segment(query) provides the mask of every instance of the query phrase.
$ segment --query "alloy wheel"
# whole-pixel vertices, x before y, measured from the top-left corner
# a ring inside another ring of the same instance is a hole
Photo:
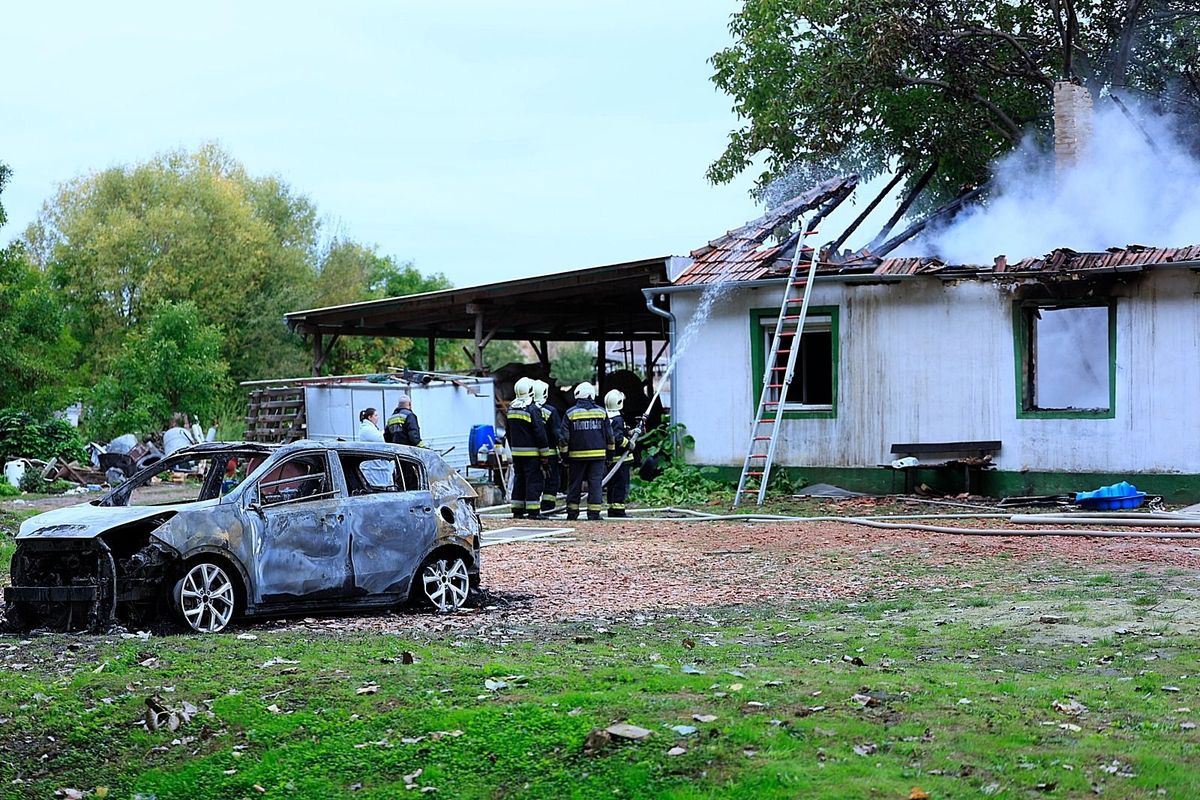
[[[235,608],[235,588],[232,580],[223,567],[207,562],[201,562],[192,567],[179,584],[178,606],[185,621],[195,632],[214,633],[224,630],[232,619]]]
[[[461,607],[465,602],[469,593],[470,581],[466,565],[461,558],[447,559],[443,558],[426,563],[421,575],[425,597],[439,612],[447,612]]]

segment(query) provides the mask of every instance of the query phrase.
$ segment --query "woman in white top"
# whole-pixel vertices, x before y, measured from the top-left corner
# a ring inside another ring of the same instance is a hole
[[[381,459],[361,462],[361,468],[363,476],[372,489],[378,489],[391,488],[394,484],[394,463],[390,460]],[[385,442],[384,436],[378,427],[379,417],[377,410],[373,408],[368,408],[360,412],[360,426],[358,438],[360,441],[375,442]]]
[[[386,441],[378,427],[379,416],[377,410],[373,408],[368,408],[360,412],[360,427],[358,437],[360,441],[382,442]]]

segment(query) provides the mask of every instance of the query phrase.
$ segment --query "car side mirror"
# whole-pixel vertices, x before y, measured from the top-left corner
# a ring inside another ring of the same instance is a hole
[[[262,518],[265,519],[265,514],[261,505],[255,501],[250,501],[245,506],[247,510],[255,513]]]

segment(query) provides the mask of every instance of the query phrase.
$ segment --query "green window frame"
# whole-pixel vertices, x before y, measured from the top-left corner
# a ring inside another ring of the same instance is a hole
[[[809,306],[806,328],[818,319],[823,328],[827,323],[831,338],[831,403],[827,406],[806,407],[789,404],[782,406],[781,419],[832,419],[837,417],[839,390],[838,378],[840,353],[839,306]],[[766,357],[770,349],[769,339],[773,335],[780,312],[778,308],[759,308],[750,310],[751,379],[754,407],[757,408],[762,396]],[[797,379],[801,365],[797,364]]]
[[[1116,299],[1097,301],[1020,301],[1013,305],[1013,329],[1016,396],[1016,418],[1021,419],[1113,419],[1116,414]],[[1036,312],[1043,310],[1064,310],[1074,308],[1107,308],[1108,386],[1107,408],[1041,408],[1036,405],[1036,393],[1037,345],[1033,322],[1041,317]]]

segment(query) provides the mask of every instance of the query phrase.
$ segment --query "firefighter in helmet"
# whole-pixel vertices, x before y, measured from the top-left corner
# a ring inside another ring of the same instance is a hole
[[[546,448],[541,452],[544,480],[542,490],[540,509],[543,513],[552,510],[555,506],[561,481],[562,465],[554,441],[561,426],[561,416],[557,409],[548,403],[549,383],[535,379],[533,393],[535,403],[540,410],[549,440]]]
[[[596,404],[597,389],[591,383],[583,382],[576,386],[574,393],[577,402],[565,413],[559,433],[559,450],[565,453],[569,466],[569,485],[567,495],[567,520],[574,520],[579,518],[582,483],[588,483],[587,516],[588,520],[599,520],[603,505],[602,485],[605,472],[604,465],[613,452],[614,442],[605,411]]]
[[[605,394],[605,407],[615,446],[612,461],[609,465],[610,472],[614,464],[618,466],[607,487],[608,515],[609,519],[627,517],[626,506],[630,483],[631,464],[633,456],[629,449],[631,441],[631,433],[626,424],[622,414],[625,397],[622,391],[614,389]]]
[[[508,407],[506,435],[513,458],[514,474],[511,505],[514,518],[541,519],[540,504],[542,488],[541,454],[549,444],[542,416],[533,399],[534,380],[523,376],[515,384],[515,398]]]

